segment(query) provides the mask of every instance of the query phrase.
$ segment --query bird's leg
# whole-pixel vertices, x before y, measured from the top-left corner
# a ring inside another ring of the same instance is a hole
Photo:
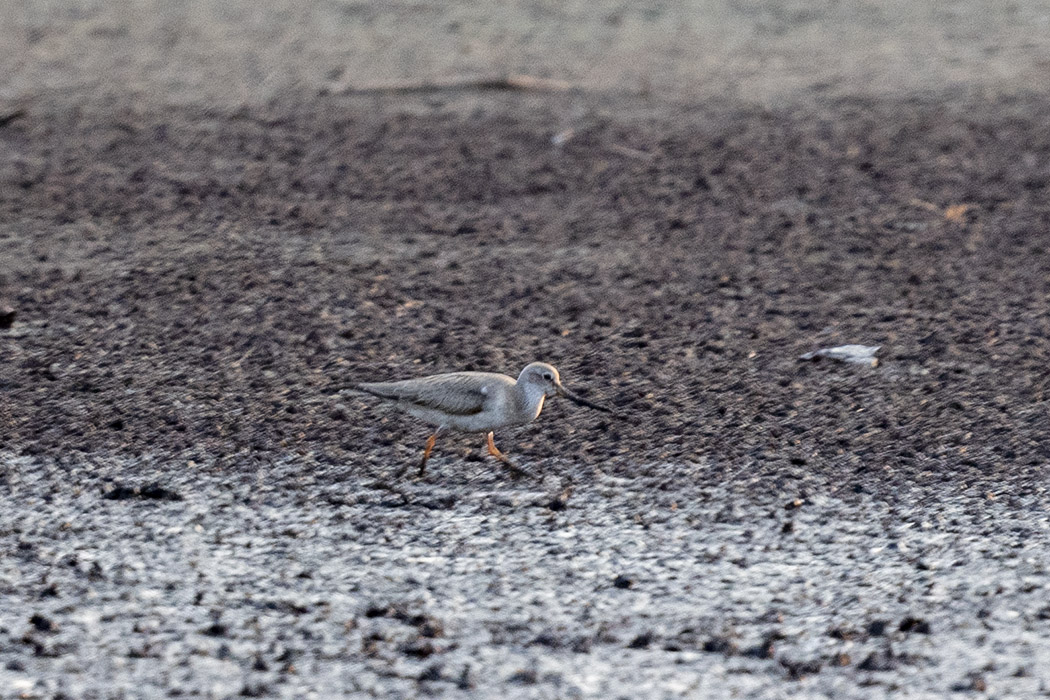
[[[422,476],[425,471],[425,467],[434,446],[437,438],[440,431],[436,431],[431,435],[430,435],[426,443],[424,453],[419,466],[419,475]]]
[[[436,441],[437,437],[443,433],[440,428],[429,437],[426,443],[423,456],[419,464],[419,475],[422,476],[425,471],[425,467]],[[405,473],[409,468],[409,464],[404,464],[397,472],[394,476],[395,480],[403,477]]]
[[[515,465],[512,461],[495,446],[494,441],[494,433],[490,431],[487,435],[487,446],[489,455],[495,457],[511,470],[515,474],[519,476],[531,476],[531,474]]]

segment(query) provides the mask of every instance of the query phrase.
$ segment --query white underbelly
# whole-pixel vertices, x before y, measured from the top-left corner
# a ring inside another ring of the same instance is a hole
[[[505,418],[500,418],[484,411],[480,413],[471,415],[452,415],[433,410],[411,405],[405,407],[409,414],[436,427],[443,426],[447,429],[464,432],[487,432],[512,425],[517,425],[523,422],[517,420],[509,421]]]

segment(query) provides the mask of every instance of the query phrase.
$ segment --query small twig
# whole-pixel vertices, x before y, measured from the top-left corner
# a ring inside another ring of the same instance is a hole
[[[551,138],[551,144],[557,147],[561,147],[568,143],[575,135],[575,131],[571,128],[560,131]]]
[[[727,477],[724,477],[720,480],[724,483],[729,483],[734,482],[737,477],[744,472],[756,466],[756,462],[749,462],[737,470]],[[761,477],[752,477],[753,480]]]
[[[378,491],[382,491],[400,496],[403,502],[402,505],[407,506],[412,504],[412,497],[402,488],[400,484],[395,484],[382,478],[378,478],[365,488],[370,487]]]
[[[913,206],[933,212],[937,212],[941,209],[936,205],[918,198],[912,198],[909,203]]]
[[[0,128],[5,127],[14,121],[26,115],[26,111],[23,109],[17,109],[11,112],[0,114]]]
[[[398,80],[359,86],[347,86],[335,91],[342,94],[357,93],[402,93],[433,92],[453,90],[471,90],[538,91],[555,92],[571,90],[572,85],[566,81],[520,74],[491,76],[455,76],[422,80],[418,79]]]
[[[629,158],[645,161],[650,161],[656,158],[654,154],[617,144],[611,144],[606,147],[611,151]]]

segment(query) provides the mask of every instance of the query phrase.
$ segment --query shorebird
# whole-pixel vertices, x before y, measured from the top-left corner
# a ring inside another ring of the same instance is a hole
[[[437,427],[426,442],[419,470],[422,475],[438,437],[450,431],[487,433],[487,452],[519,475],[528,475],[494,445],[494,430],[501,428],[526,424],[538,418],[547,397],[562,396],[582,406],[606,412],[610,410],[573,394],[562,385],[558,370],[550,364],[534,361],[522,370],[517,380],[504,374],[484,372],[455,372],[393,382],[364,382],[351,385],[351,389],[361,391],[391,402],[411,415]],[[406,467],[397,476],[404,474]]]

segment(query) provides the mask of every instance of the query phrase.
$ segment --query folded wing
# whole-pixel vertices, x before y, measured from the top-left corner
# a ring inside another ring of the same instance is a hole
[[[480,414],[484,409],[489,396],[486,385],[469,376],[460,376],[453,374],[394,382],[362,383],[356,384],[353,388],[390,401],[411,405],[452,415],[465,416]]]

